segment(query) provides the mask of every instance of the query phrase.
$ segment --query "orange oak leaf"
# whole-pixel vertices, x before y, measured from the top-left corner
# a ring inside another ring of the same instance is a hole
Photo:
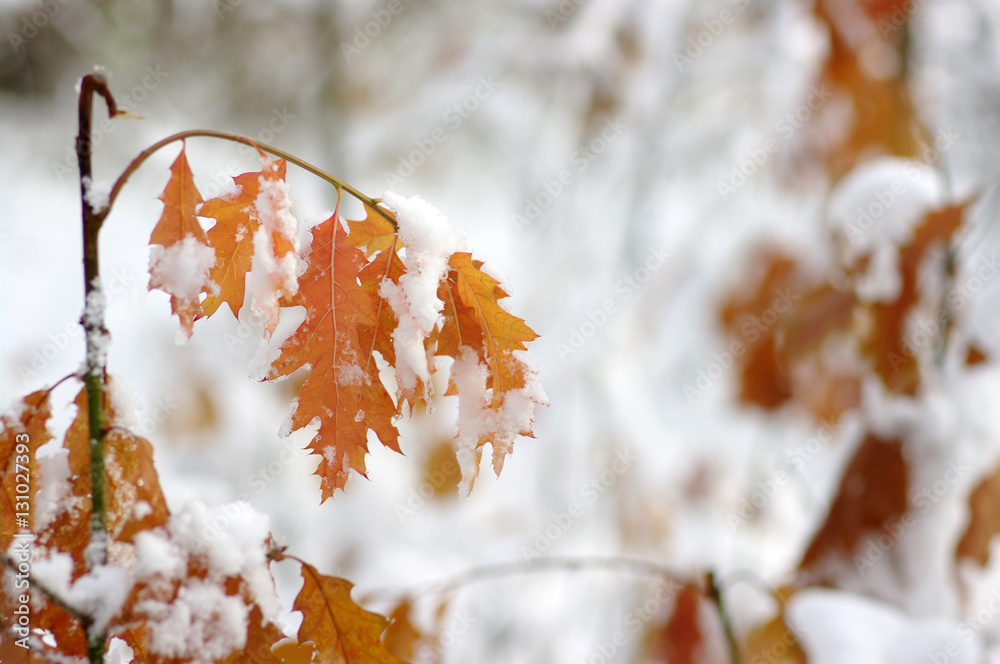
[[[806,664],[808,659],[798,640],[797,636],[787,624],[783,611],[772,619],[756,628],[745,637],[740,645],[743,662],[761,662],[773,658],[775,653],[780,653],[780,661],[787,664]]]
[[[497,301],[508,296],[497,280],[482,270],[483,261],[474,260],[469,252],[455,252],[450,258],[443,321],[436,339],[436,355],[450,355],[456,359],[452,369],[452,380],[459,396],[459,445],[466,455],[472,455],[477,470],[483,446],[492,443],[494,472],[498,475],[517,435],[532,437],[533,406],[546,404],[532,367],[516,352],[526,350],[526,344],[539,336],[522,321],[502,308]],[[475,478],[475,472],[468,461],[462,465],[473,473],[470,477],[463,469],[462,493],[468,492]]]
[[[918,274],[929,249],[936,244],[948,242],[961,226],[964,210],[971,201],[929,212],[921,223],[914,231],[912,239],[899,250],[900,291],[895,300],[874,302],[870,307],[870,314],[873,321],[869,335],[863,341],[863,350],[874,366],[876,372],[890,391],[908,395],[915,395],[920,382],[919,356],[914,352],[914,344],[907,337],[907,324],[911,314],[919,303],[921,294],[918,288]],[[933,325],[937,328],[937,320],[932,320]],[[942,329],[938,334],[945,334]]]
[[[382,636],[389,624],[387,618],[365,610],[351,599],[352,584],[344,579],[322,575],[313,566],[302,563],[303,586],[294,603],[293,610],[302,612],[303,618],[298,634],[298,642],[312,641],[316,646],[318,661],[345,664],[404,664],[403,660],[390,653],[382,641]]]
[[[969,497],[969,507],[970,515],[968,524],[956,547],[955,556],[956,562],[967,560],[975,561],[981,567],[985,567],[990,557],[990,543],[995,535],[1000,534],[1000,466],[978,484]]]
[[[118,541],[131,543],[138,532],[164,525],[169,517],[166,501],[159,484],[158,477],[153,461],[153,449],[149,441],[118,428],[109,431],[106,437],[106,458],[105,463],[108,482],[108,522],[109,536]]]
[[[210,246],[196,215],[202,199],[195,185],[183,148],[171,167],[171,176],[160,198],[164,204],[164,210],[151,235],[150,270],[149,290],[161,289],[171,296],[172,311],[180,317],[182,334],[190,338],[194,322],[201,312],[200,293],[216,293],[219,287],[210,279],[209,272],[216,264],[215,250]]]
[[[350,244],[364,251],[369,258],[377,252],[392,250],[393,244],[402,245],[396,233],[396,229],[388,219],[394,219],[393,213],[380,206],[376,209],[367,203],[363,203],[366,213],[366,218],[362,220],[352,220],[348,222],[350,233],[348,237]]]
[[[824,105],[846,105],[853,111],[835,132],[831,132],[827,123],[812,121],[809,129],[821,135],[819,142],[831,174],[837,180],[858,164],[874,155],[883,154],[913,156],[917,154],[923,136],[906,77],[905,67],[899,65],[905,58],[908,13],[902,0],[841,0],[837,3],[816,2],[813,9],[819,24],[829,28],[830,46],[819,81],[807,103],[810,110],[822,113]],[[884,53],[884,61],[875,66],[870,55],[874,52]],[[801,114],[794,123],[790,113],[787,127],[802,121]]]
[[[122,542],[131,542],[137,532],[162,525],[169,515],[153,462],[151,443],[118,427],[112,427],[105,436],[105,467],[107,475],[108,526],[110,538]],[[69,471],[68,489],[52,508],[53,516],[39,535],[39,542],[44,546],[70,554],[74,562],[73,580],[87,571],[83,553],[90,541],[91,496],[89,419],[86,389],[81,389],[76,398],[77,414],[66,433],[63,449]],[[117,415],[109,406],[105,412],[112,422]],[[43,475],[43,482],[52,481]]]
[[[261,153],[262,169],[258,180],[259,192],[254,203],[260,225],[253,235],[253,253],[251,279],[252,308],[266,317],[264,328],[268,339],[278,325],[280,307],[297,293],[299,288],[297,275],[299,250],[297,222],[290,212],[291,204],[288,185],[285,181],[285,163],[271,162],[265,155]]]
[[[209,294],[202,303],[202,316],[212,316],[223,303],[227,303],[234,316],[238,316],[245,298],[247,273],[251,270],[254,251],[254,238],[260,225],[256,204],[260,189],[261,171],[242,173],[234,178],[236,191],[204,202],[199,211],[200,216],[216,219],[216,223],[207,233],[207,239],[216,252],[217,262],[210,272],[211,279],[221,288],[219,294]],[[274,173],[283,180],[286,173],[286,161],[277,159],[274,163]]]
[[[228,657],[221,661],[221,664],[242,664],[247,661],[256,664],[282,664],[283,660],[274,652],[274,646],[286,638],[283,632],[274,624],[264,619],[261,609],[255,604],[251,608],[248,618],[246,646],[240,651],[235,651]]]
[[[391,422],[397,408],[380,380],[378,368],[371,354],[371,346],[362,346],[358,328],[374,327],[376,320],[370,299],[358,282],[358,275],[366,261],[363,253],[348,243],[346,233],[336,214],[312,229],[312,243],[308,270],[300,278],[299,291],[290,303],[306,307],[306,319],[284,343],[266,378],[272,379],[287,376],[302,367],[310,366],[310,373],[293,407],[291,430],[298,430],[318,418],[321,427],[309,447],[322,458],[315,474],[320,475],[323,500],[330,498],[335,490],[344,488],[351,468],[364,476],[368,429],[374,430],[382,444],[398,452],[398,432]]]
[[[415,627],[410,619],[412,607],[410,601],[403,601],[394,608],[389,617],[389,623],[385,632],[384,641],[387,649],[394,655],[404,660],[410,660],[416,657],[417,646],[424,638],[420,630]]]
[[[526,325],[524,321],[506,311],[498,304],[498,300],[508,297],[498,281],[481,269],[484,262],[472,259],[472,253],[456,252],[448,262],[453,271],[448,278],[454,282],[457,300],[453,300],[453,306],[473,315],[477,321],[483,344],[476,349],[478,355],[489,363],[491,371],[487,386],[493,389],[492,402],[494,406],[501,404],[507,391],[525,386],[524,367],[512,359],[512,352],[518,350],[526,350],[526,344],[539,336]],[[459,328],[458,334],[461,339],[463,317],[453,310],[454,318],[446,323],[451,322]],[[475,337],[467,327],[464,331],[469,338]]]
[[[72,577],[74,581],[88,571],[83,553],[90,541],[91,495],[90,468],[90,446],[89,423],[86,388],[82,388],[75,398],[77,414],[66,433],[62,448],[59,453],[65,456],[69,471],[66,489],[59,493],[59,500],[50,508],[53,515],[39,535],[39,542],[42,546],[68,554],[72,557],[74,565]],[[48,482],[49,478],[42,476],[42,482]]]
[[[25,397],[13,411],[0,417],[0,462],[2,466],[0,477],[0,550],[7,552],[17,532],[33,530],[36,511],[35,495],[40,481],[36,456],[37,449],[53,439],[46,426],[52,414],[48,390],[40,390]]]

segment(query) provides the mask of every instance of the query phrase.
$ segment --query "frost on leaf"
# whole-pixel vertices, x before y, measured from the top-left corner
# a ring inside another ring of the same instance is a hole
[[[195,215],[202,200],[196,186],[183,149],[171,167],[171,176],[160,198],[164,204],[164,210],[151,235],[150,274],[149,290],[161,289],[170,295],[173,312],[179,316],[183,335],[190,338],[194,322],[201,312],[200,293],[217,293],[218,287],[208,275],[216,262],[215,250],[209,245],[207,237]]]

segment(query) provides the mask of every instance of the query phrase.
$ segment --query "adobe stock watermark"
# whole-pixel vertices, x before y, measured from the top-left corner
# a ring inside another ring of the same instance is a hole
[[[902,354],[890,351],[886,356],[894,373],[898,372],[900,368],[916,357],[921,350],[930,346],[938,339],[954,313],[963,309],[968,301],[972,300],[1000,271],[1000,266],[995,253],[981,262],[975,272],[968,277],[960,284],[952,288],[946,295],[948,306],[937,307],[933,315],[920,320],[915,330],[904,338],[902,344]]]
[[[414,139],[415,149],[398,157],[398,167],[393,171],[384,171],[384,178],[387,186],[393,188],[408,178],[435,153],[439,146],[447,142],[449,135],[444,126],[437,126],[424,136]],[[496,81],[493,74],[478,77],[477,83],[473,90],[447,108],[442,115],[442,122],[452,132],[456,131],[503,85]]]
[[[572,528],[576,521],[586,513],[585,507],[592,505],[616,483],[620,477],[626,473],[639,458],[631,449],[617,450],[615,459],[608,468],[595,477],[590,478],[579,490],[580,498],[569,503],[564,511],[551,514],[547,524],[533,533],[532,546],[522,545],[521,550],[522,557],[527,560],[540,557],[553,546],[553,544]]]
[[[423,641],[417,652],[419,656],[415,661],[426,662],[435,662],[439,661],[438,655],[442,650],[451,646],[457,638],[467,632],[469,628],[477,622],[475,618],[467,609],[463,609],[450,619],[447,628],[440,632],[432,639]]]
[[[774,130],[781,139],[774,136],[767,137],[756,147],[750,150],[742,161],[733,165],[728,178],[716,180],[716,188],[723,202],[738,191],[742,187],[762,168],[767,164],[771,157],[779,151],[783,144],[781,140],[786,141],[808,122],[816,112],[832,98],[833,92],[825,83],[820,86],[812,86],[807,100],[786,114],[775,123]]]
[[[878,20],[877,26],[881,36],[885,39],[906,25],[912,15],[923,5],[926,0],[905,0],[901,3],[894,3],[892,11],[887,17],[883,17]]]
[[[731,529],[737,532],[751,520],[776,496],[784,489],[790,476],[782,469],[774,473],[771,479],[758,481],[753,492],[740,500],[738,511],[727,514],[727,522]],[[822,419],[821,426],[815,435],[786,454],[784,459],[800,474],[807,463],[814,458],[836,435],[840,429],[840,424]]]
[[[180,405],[173,396],[170,395],[157,398],[149,414],[144,415],[138,419],[132,430],[144,437],[149,437],[155,432],[159,425],[167,421],[171,415],[175,413],[180,409]]]
[[[759,341],[778,320],[792,310],[792,304],[800,299],[800,294],[792,292],[790,288],[778,289],[769,307],[758,316],[751,316],[741,325],[740,332],[745,341],[735,340],[730,343],[728,350],[713,353],[713,361],[706,367],[697,372],[694,384],[686,383],[681,387],[689,404],[695,403],[709,391],[720,377],[734,365],[735,361],[743,355]]]
[[[765,644],[748,660],[748,664],[781,664],[786,661],[792,648],[801,647],[799,635],[808,633],[800,619],[794,621],[794,631],[787,627],[792,620],[787,613],[783,617],[786,626],[780,638],[773,638]]]
[[[220,20],[224,20],[227,14],[234,12],[236,8],[243,4],[244,0],[214,0],[214,5],[217,16]]]
[[[113,91],[116,103],[119,108],[133,113],[142,102],[146,100],[149,94],[158,88],[163,81],[171,75],[169,71],[162,70],[161,65],[147,66],[144,74],[139,82],[126,92]],[[67,144],[62,162],[52,160],[51,165],[53,172],[61,184],[68,174],[76,177],[78,167],[75,140]],[[92,127],[92,146],[95,148],[100,145],[106,135],[113,133],[122,120],[113,120],[105,116]]]
[[[292,464],[308,455],[310,449],[297,447],[291,438],[286,438],[275,458],[266,464],[257,467],[249,474],[246,480],[249,489],[253,489],[253,495],[260,495],[284,474]],[[237,495],[234,502],[221,505],[210,523],[198,534],[202,540],[209,543],[213,542],[234,523],[250,503],[251,492],[244,490]]]
[[[83,329],[78,320],[66,324],[62,329],[47,335],[48,342],[32,351],[30,361],[18,365],[17,370],[19,377],[22,381],[28,381],[35,378],[50,365],[75,338],[83,338]],[[135,276],[120,269],[112,271],[110,278],[102,285],[109,302],[117,295],[125,291],[131,282],[135,280]]]
[[[917,181],[921,174],[920,166],[927,166],[935,164],[943,153],[947,152],[961,136],[950,127],[938,131],[932,142],[923,148],[917,158],[910,160],[906,167],[907,178],[898,177],[889,186],[876,192],[873,200],[866,206],[858,206],[856,210],[857,218],[847,225],[845,231],[849,241],[854,244],[871,229],[877,220],[881,219],[913,182]]]
[[[661,246],[650,251],[644,263],[629,274],[623,274],[614,285],[615,298],[606,298],[596,309],[589,309],[586,313],[586,320],[571,328],[565,343],[561,342],[556,344],[556,350],[561,360],[565,360],[579,350],[603,328],[623,303],[631,299],[651,277],[651,275],[662,267],[674,252]]]
[[[673,60],[679,72],[683,72],[685,67],[689,66],[714,44],[717,39],[722,35],[727,26],[735,22],[738,15],[750,5],[749,0],[731,0],[731,4],[736,8],[726,8],[720,11],[716,18],[706,19],[702,23],[703,28],[697,34],[689,35],[686,41],[686,46],[683,52],[675,50],[673,54]]]
[[[607,119],[601,132],[587,144],[572,152],[569,159],[570,166],[562,169],[552,178],[543,183],[541,192],[532,197],[525,199],[525,205],[520,214],[516,213],[512,215],[512,222],[518,232],[538,221],[544,211],[548,209],[574,182],[574,178],[588,169],[591,163],[606,152],[611,145],[616,142],[628,127],[620,118]]]
[[[20,53],[21,49],[54,19],[71,0],[34,0],[39,9],[22,17],[20,26],[17,32],[10,31],[6,35],[14,53]]]
[[[356,26],[353,32],[353,39],[349,42],[341,40],[340,47],[347,64],[351,63],[353,58],[357,56],[380,35],[382,31],[392,22],[393,18],[403,12],[404,7],[402,0],[388,0],[384,7],[379,9],[374,9],[369,12],[371,19],[361,25]],[[413,0],[406,0],[408,4]]]
[[[657,587],[653,595],[643,603],[632,608],[624,617],[625,627],[615,631],[608,640],[595,644],[593,653],[577,660],[578,664],[606,664],[615,661],[615,657],[619,650],[627,645],[631,639],[642,630],[643,626],[659,616],[664,605],[673,601],[683,588],[683,584],[672,578],[666,580]]]
[[[897,519],[888,521],[882,525],[883,533],[871,533],[867,539],[867,547],[863,554],[857,554],[852,558],[859,575],[864,576],[869,568],[873,568],[897,542],[899,542],[916,523],[915,511],[918,516],[926,513],[944,497],[949,494],[953,487],[971,473],[971,467],[960,461],[953,460],[948,462],[947,466],[941,477],[930,485],[911,492],[909,499],[913,506]]]
[[[584,0],[561,0],[555,11],[549,10],[545,11],[545,16],[551,31],[555,31],[558,25],[562,24],[572,16],[577,10],[583,4]]]

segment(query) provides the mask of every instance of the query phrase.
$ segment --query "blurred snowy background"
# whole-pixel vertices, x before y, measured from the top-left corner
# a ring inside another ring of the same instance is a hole
[[[878,405],[842,416],[830,444],[808,444],[825,429],[795,403],[770,415],[737,402],[739,376],[722,358],[729,344],[719,324],[719,308],[730,292],[756,276],[750,260],[758,246],[775,243],[820,271],[828,259],[829,230],[912,166],[904,159],[874,158],[833,189],[831,175],[802,158],[818,122],[837,127],[851,109],[827,107],[815,80],[831,46],[828,32],[807,0],[525,0],[513,2],[254,0],[0,0],[0,403],[7,404],[78,369],[83,356],[80,216],[75,156],[76,80],[101,64],[121,105],[146,118],[103,124],[95,140],[95,178],[110,183],[142,148],[177,130],[209,127],[237,132],[290,151],[376,197],[386,190],[427,198],[470,235],[469,247],[504,273],[512,296],[505,305],[542,335],[530,348],[552,405],[540,411],[535,440],[520,439],[498,480],[486,460],[472,497],[458,500],[451,441],[455,406],[444,399],[435,413],[402,425],[402,457],[373,444],[368,473],[321,507],[304,436],[278,437],[291,394],[289,383],[257,384],[246,379],[262,330],[223,314],[198,323],[192,341],[178,347],[166,295],[147,292],[148,241],[176,147],[161,151],[131,179],[104,227],[101,247],[111,332],[110,371],[131,389],[139,409],[135,429],[153,442],[161,480],[172,510],[194,497],[214,505],[247,498],[291,552],[357,584],[356,598],[379,591],[372,609],[388,611],[389,597],[477,566],[545,555],[640,557],[692,574],[749,570],[759,583],[776,588],[788,580],[826,508],[865,423],[879,418]],[[937,162],[923,167],[883,222],[906,225],[930,207],[979,193],[957,252],[964,266],[988,260],[996,250],[994,182],[1000,173],[1000,4],[987,0],[911,1],[906,74],[923,124],[952,138]],[[658,580],[600,571],[560,571],[482,581],[452,595],[440,648],[446,662],[651,662],[647,640],[669,605],[635,623],[635,610],[657,596]],[[795,610],[812,628],[805,642],[811,661],[892,662],[922,662],[980,606],[960,592],[931,553],[921,590],[896,594],[892,608],[845,593],[814,591]],[[953,545],[970,489],[998,457],[1000,373],[988,362],[973,375],[945,375],[906,415],[985,462],[942,501],[940,516],[905,546],[920,549],[942,537]],[[259,168],[254,154],[223,142],[192,138],[187,153],[205,199],[223,189],[232,175]],[[1000,287],[988,281],[963,314],[962,330],[995,352]],[[295,214],[305,224],[334,208],[335,191],[304,172],[288,169]],[[731,584],[725,595],[740,634],[767,615],[769,598],[752,584]],[[1000,621],[987,621],[954,661],[976,661],[1000,635]],[[768,486],[781,471],[790,478],[739,526],[742,502]],[[904,64],[873,48],[871,71],[895,73]],[[297,569],[277,567],[289,608],[298,582]],[[762,164],[731,191],[735,168],[757,153]],[[1000,571],[981,572],[982,601],[1000,584]],[[855,0],[828,1],[831,13],[854,11]],[[804,448],[806,468],[795,473],[788,454]],[[64,385],[56,395],[70,401],[76,388]]]

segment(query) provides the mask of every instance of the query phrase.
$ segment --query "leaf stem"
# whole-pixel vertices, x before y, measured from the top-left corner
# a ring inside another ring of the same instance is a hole
[[[313,165],[279,148],[255,141],[247,137],[225,131],[197,129],[179,132],[158,141],[142,152],[133,160],[115,182],[109,195],[108,206],[101,213],[102,220],[110,210],[120,191],[130,176],[143,162],[160,149],[172,143],[192,137],[209,137],[244,144],[286,160],[328,182],[338,189],[338,197],[340,191],[345,191],[378,212],[382,216],[396,229],[398,229],[396,221],[391,214],[378,206],[378,199],[367,196],[348,184]]]
[[[91,74],[84,77],[81,84],[78,108],[79,128],[76,146],[80,177],[82,212],[84,262],[84,312],[81,320],[86,340],[86,359],[83,379],[86,387],[89,428],[91,496],[90,544],[88,548],[87,563],[92,567],[107,563],[107,480],[105,464],[105,424],[104,411],[106,368],[106,347],[109,337],[104,321],[104,297],[101,287],[99,269],[98,236],[107,210],[94,210],[89,193],[92,182],[92,144],[91,135],[93,96],[95,92],[101,95],[107,103],[109,115],[113,117],[119,112],[103,75]],[[101,664],[107,638],[105,631],[91,635],[88,630],[87,638],[88,654],[91,664]]]

